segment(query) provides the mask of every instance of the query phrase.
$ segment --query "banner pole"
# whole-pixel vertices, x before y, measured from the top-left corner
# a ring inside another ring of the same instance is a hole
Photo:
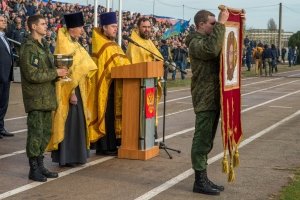
[[[97,24],[98,16],[98,4],[97,0],[94,0],[94,27],[98,27],[98,22]]]
[[[119,0],[119,9],[118,24],[118,42],[119,46],[121,46],[122,32],[122,0]]]

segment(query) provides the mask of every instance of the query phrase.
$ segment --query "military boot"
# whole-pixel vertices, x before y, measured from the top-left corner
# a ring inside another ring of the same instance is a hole
[[[34,180],[32,181],[45,182],[47,181],[47,179],[41,172],[38,165],[37,161],[37,157],[31,157],[33,158],[29,158],[30,171],[29,172],[29,179]]]
[[[206,169],[201,171],[195,170],[195,180],[193,188],[193,192],[198,193],[206,194],[211,195],[220,195],[220,190],[217,189],[212,187],[207,180],[208,180],[207,178]]]
[[[217,189],[220,191],[224,191],[224,186],[214,184],[212,181],[211,182],[207,176],[207,172],[205,169],[205,173],[204,171],[207,181],[212,188]]]
[[[50,178],[56,178],[58,177],[58,173],[54,172],[50,172],[49,170],[44,167],[44,161],[43,163],[44,156],[41,155],[37,157],[37,160],[38,166],[41,172],[45,177]]]

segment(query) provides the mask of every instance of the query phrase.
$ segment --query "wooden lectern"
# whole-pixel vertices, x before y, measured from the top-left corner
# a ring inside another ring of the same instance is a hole
[[[163,77],[163,62],[159,61],[154,61],[121,66],[112,68],[111,75],[112,78],[119,78],[123,79],[123,87],[122,110],[122,140],[120,148],[118,150],[118,158],[145,160],[155,157],[159,154],[159,147],[154,145],[151,147],[144,146],[142,149],[140,143],[141,137],[140,139],[141,126],[143,126],[141,123],[141,119],[145,118],[144,114],[141,112],[141,108],[143,108],[144,104],[143,98],[141,94],[141,88],[142,80],[146,79],[153,80],[157,80],[157,77]],[[154,119],[154,124],[152,120],[150,129],[154,130],[155,122],[155,116]],[[149,126],[147,124],[147,129]],[[154,138],[153,141],[154,144]]]

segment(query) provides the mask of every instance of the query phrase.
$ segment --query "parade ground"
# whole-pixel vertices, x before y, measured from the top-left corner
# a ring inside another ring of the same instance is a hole
[[[26,122],[27,118],[24,110],[20,83],[12,83],[9,108],[5,121],[7,130],[12,132],[16,135],[10,138],[6,137],[0,140],[0,199],[13,199],[54,200],[63,199],[84,200],[88,199],[115,200],[144,200],[148,199],[163,200],[215,200],[254,200],[277,199],[282,187],[288,184],[296,170],[300,168],[300,67],[292,67],[292,71],[279,72],[270,77],[243,77],[241,83],[242,97],[242,116],[243,138],[239,148],[240,160],[240,166],[235,169],[236,180],[232,183],[227,183],[227,175],[222,173],[221,163],[223,156],[222,138],[219,126],[213,150],[209,155],[208,172],[210,179],[217,183],[225,185],[225,191],[219,196],[211,196],[193,193],[192,191],[194,175],[191,165],[190,153],[194,129],[195,115],[193,111],[190,88],[186,87],[169,88],[167,93],[166,118],[166,138],[165,142],[168,147],[181,150],[181,153],[169,151],[173,158],[171,160],[163,149],[158,156],[146,161],[120,159],[110,156],[98,156],[91,150],[89,163],[75,168],[61,167],[51,161],[50,154],[46,154],[46,165],[49,169],[59,172],[59,179],[50,179],[44,183],[33,182],[28,179],[29,166],[25,151],[27,132]],[[162,139],[162,122],[163,100],[159,104],[159,143]]]

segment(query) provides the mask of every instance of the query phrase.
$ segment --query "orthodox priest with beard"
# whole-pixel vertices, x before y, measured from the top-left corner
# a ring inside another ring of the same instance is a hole
[[[114,67],[126,65],[131,63],[124,53],[122,49],[115,41],[118,29],[116,13],[114,11],[100,14],[100,28],[96,28],[93,30],[92,41],[92,57],[98,67],[97,75],[94,77],[93,81],[96,87],[94,91],[90,93],[89,102],[88,106],[91,111],[91,121],[89,125],[89,132],[96,137],[90,139],[96,143],[96,154],[101,155],[117,155],[117,148],[120,144],[121,132],[122,97],[122,80],[113,80],[111,77],[111,69]]]
[[[141,46],[152,52],[158,56],[155,56],[149,52],[142,48],[131,43],[129,43],[126,53],[126,54],[132,63],[132,64],[144,62],[157,61],[163,61],[163,57],[152,41],[151,38],[152,25],[149,18],[144,17],[142,17],[138,20],[137,25],[138,27],[132,31],[131,35],[131,39],[137,43]],[[158,82],[157,95],[157,101],[156,110],[158,110],[158,103],[160,100],[162,93],[162,89],[161,84],[162,83]],[[158,117],[156,115],[156,117],[155,138],[157,138]],[[157,111],[156,114],[158,113]]]

